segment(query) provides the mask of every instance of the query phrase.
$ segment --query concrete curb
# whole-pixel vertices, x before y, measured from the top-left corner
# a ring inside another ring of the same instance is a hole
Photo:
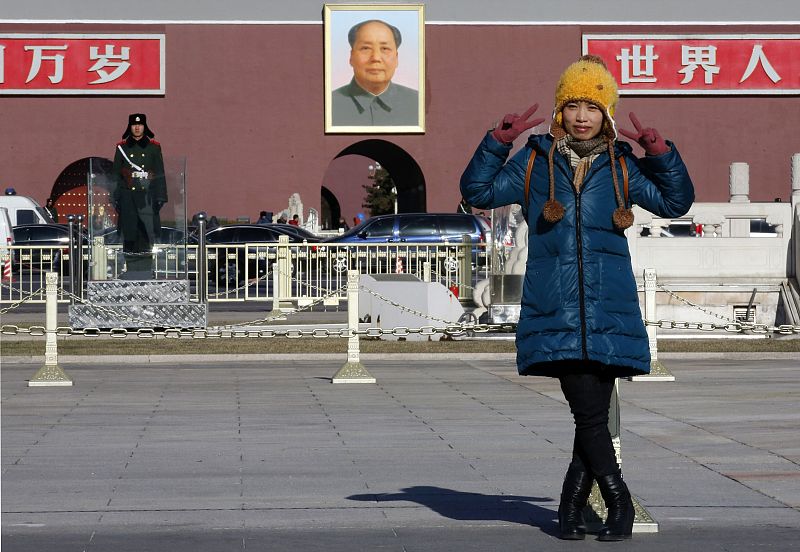
[[[59,355],[59,364],[105,364],[110,365],[119,364],[164,363],[232,361],[245,362],[287,360],[331,360],[332,354],[316,353],[307,354],[295,353],[278,353],[274,354],[222,354],[190,355],[128,355],[121,357],[110,355]],[[499,358],[514,359],[516,353],[366,353],[359,356],[363,360],[374,360],[447,359],[458,360],[481,359],[495,359]],[[35,364],[44,362],[44,355],[39,356],[11,356],[3,358],[3,362],[19,364]],[[342,362],[346,362],[347,354],[340,354]]]

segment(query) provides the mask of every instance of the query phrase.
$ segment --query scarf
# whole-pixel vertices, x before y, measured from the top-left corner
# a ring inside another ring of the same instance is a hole
[[[578,140],[570,135],[568,135],[557,141],[557,148],[559,152],[567,158],[573,170],[573,181],[576,191],[580,191],[581,185],[590,166],[600,153],[606,152],[608,148],[606,139],[602,136],[598,136],[589,140]]]

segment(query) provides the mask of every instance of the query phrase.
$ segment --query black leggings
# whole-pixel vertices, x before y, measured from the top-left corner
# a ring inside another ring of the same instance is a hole
[[[608,427],[609,407],[616,377],[607,374],[597,373],[566,373],[559,376],[561,387],[574,418],[575,430],[572,464],[573,468],[588,472],[596,477],[618,473],[616,457]]]

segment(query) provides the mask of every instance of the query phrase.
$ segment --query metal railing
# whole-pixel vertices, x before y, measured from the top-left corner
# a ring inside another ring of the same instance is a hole
[[[471,297],[471,290],[477,279],[485,278],[488,270],[485,244],[458,243],[437,244],[382,243],[378,244],[297,244],[281,243],[253,243],[230,245],[206,244],[205,264],[207,268],[204,282],[208,302],[272,301],[274,297],[273,267],[281,258],[288,261],[287,288],[281,290],[281,299],[294,302],[300,306],[316,300],[346,285],[348,271],[357,270],[363,274],[411,274],[425,280],[424,266],[429,263],[431,279],[457,291],[460,297]],[[0,303],[12,303],[45,287],[45,275],[49,270],[59,274],[59,289],[68,289],[79,296],[78,290],[70,288],[70,273],[81,274],[84,280],[101,274],[107,279],[118,279],[124,271],[125,259],[120,245],[104,245],[102,258],[106,265],[105,273],[91,266],[90,246],[85,246],[73,269],[68,246],[27,246],[13,245],[0,252],[0,262],[11,261],[10,277],[0,289]],[[155,279],[188,279],[196,284],[198,280],[198,246],[157,245],[152,254]],[[337,304],[346,298],[344,292],[325,299],[328,304]],[[59,302],[69,301],[69,297],[60,293]],[[28,302],[43,303],[45,298],[39,297]],[[194,300],[200,298],[194,285]]]

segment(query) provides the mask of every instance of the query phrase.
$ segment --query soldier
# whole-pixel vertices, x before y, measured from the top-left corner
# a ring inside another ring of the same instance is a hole
[[[160,209],[168,200],[161,147],[158,141],[152,140],[154,134],[147,125],[145,114],[138,113],[129,115],[128,126],[122,136],[123,140],[116,144],[113,171],[116,184],[112,197],[113,203],[118,214],[118,225],[122,240],[127,268],[127,279],[148,279],[152,277],[152,245],[160,235]]]

